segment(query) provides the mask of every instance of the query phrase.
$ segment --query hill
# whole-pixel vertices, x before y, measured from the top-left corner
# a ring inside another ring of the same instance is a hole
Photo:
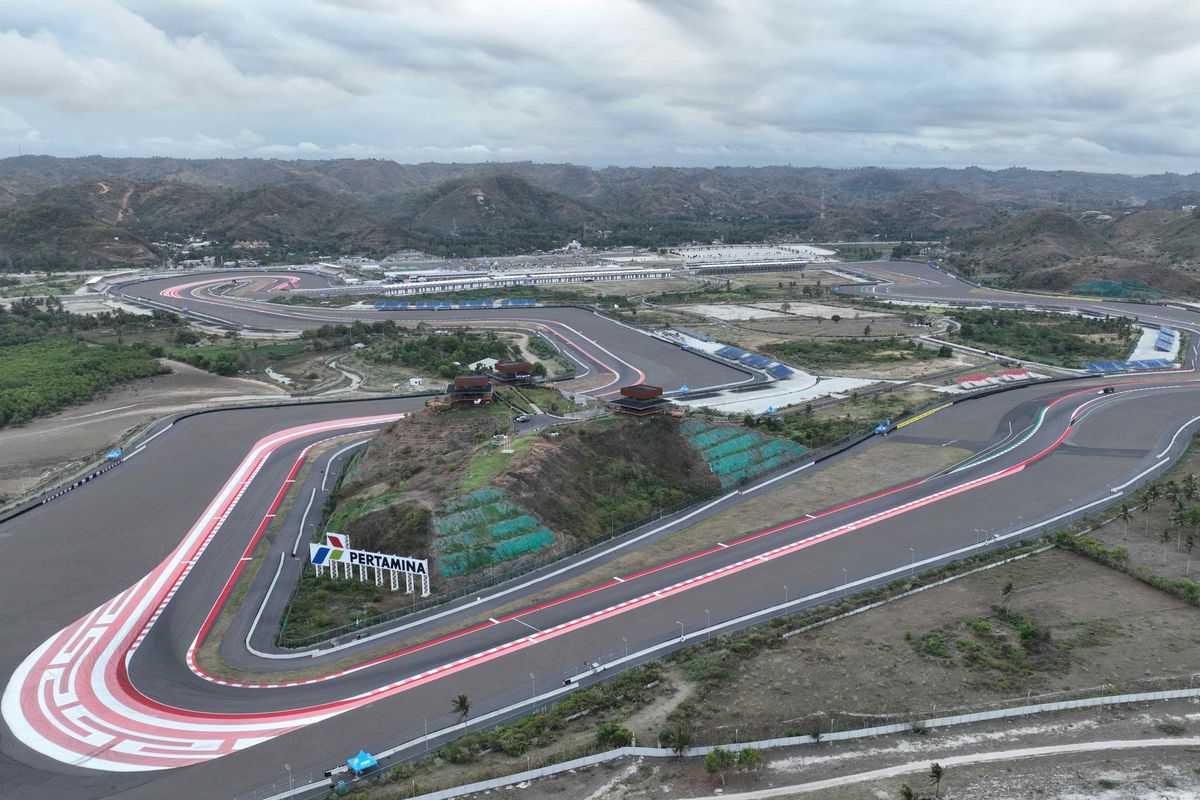
[[[392,222],[401,237],[426,249],[458,255],[487,255],[499,252],[520,252],[558,247],[575,238],[585,238],[587,229],[598,230],[610,222],[605,215],[561,194],[547,190],[512,174],[495,173],[482,176],[453,179],[405,200],[392,213]]]
[[[75,206],[47,201],[37,201],[14,208],[0,214],[0,269],[12,271],[52,271],[107,268],[117,264],[145,266],[157,263],[161,260],[150,244],[124,229],[100,222]]]
[[[1144,272],[1163,288],[1190,285],[1187,273],[1196,256],[1196,235],[1175,204],[1200,195],[1200,175],[1131,176],[1019,169],[833,169],[813,167],[591,168],[567,164],[504,163],[404,165],[385,160],[288,161],[271,159],[59,158],[28,156],[0,160],[0,243],[9,263],[56,263],[59,268],[148,263],[156,254],[145,242],[198,236],[218,240],[216,254],[227,258],[236,239],[265,240],[272,248],[258,255],[276,261],[338,252],[380,255],[393,248],[414,247],[444,255],[467,256],[517,253],[560,246],[571,238],[598,245],[668,246],[687,241],[757,241],[775,238],[830,240],[956,238],[955,245],[967,254],[957,264],[1019,285],[1065,288],[1073,279]],[[32,219],[68,221],[62,231],[29,237]],[[1114,220],[1106,226],[1090,212],[1106,212]],[[1090,269],[1079,269],[1080,259],[1099,259]],[[1153,210],[1163,215],[1158,223],[1145,216]]]
[[[1194,272],[1200,265],[1200,219],[1195,214],[1181,211],[1133,211],[1114,217],[1092,213],[1079,215],[1056,211],[1036,211],[1020,215],[996,227],[972,234],[953,243],[962,253],[947,260],[961,271],[1012,287],[1060,291],[1074,290],[1119,295],[1200,295],[1200,283]]]

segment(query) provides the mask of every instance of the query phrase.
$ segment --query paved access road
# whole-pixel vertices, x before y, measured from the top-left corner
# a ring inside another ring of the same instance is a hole
[[[331,766],[349,752],[415,739],[451,724],[450,698],[465,692],[477,717],[557,689],[568,675],[590,680],[589,666],[656,657],[672,647],[709,635],[705,627],[738,626],[1037,532],[1042,523],[1128,493],[1138,475],[1160,468],[1186,445],[1200,387],[1189,373],[1113,380],[1115,394],[1097,395],[1098,380],[1031,386],[954,405],[892,434],[901,440],[964,446],[975,454],[964,463],[918,483],[780,524],[642,573],[594,577],[585,590],[554,589],[586,567],[501,596],[450,606],[440,618],[302,665],[243,657],[262,677],[239,675],[236,686],[218,682],[190,654],[234,572],[240,568],[287,480],[301,480],[295,466],[306,447],[346,433],[350,442],[414,409],[411,399],[218,412],[185,419],[126,464],[33,513],[0,526],[0,556],[8,566],[0,614],[7,635],[0,668],[9,678],[4,704],[6,725],[0,795],[7,797],[226,797],[287,776],[283,767]],[[688,520],[692,522],[741,502],[769,502],[768,488],[750,487]],[[154,772],[128,771],[189,764],[186,768]],[[292,508],[283,530],[296,530]]]

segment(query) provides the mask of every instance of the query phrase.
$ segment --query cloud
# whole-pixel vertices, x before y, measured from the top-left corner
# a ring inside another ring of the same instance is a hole
[[[0,103],[57,155],[93,153],[319,158],[361,156],[430,160],[532,159],[593,164],[763,164],[1007,166],[1133,171],[1192,170],[1200,153],[1200,109],[1192,89],[1200,79],[1200,5],[1187,0],[1097,1],[1084,4],[1020,0],[999,4],[954,4],[925,0],[887,6],[867,0],[802,5],[786,0],[535,0],[505,5],[486,0],[248,0],[235,4],[214,0],[91,0],[48,0],[0,10]]]

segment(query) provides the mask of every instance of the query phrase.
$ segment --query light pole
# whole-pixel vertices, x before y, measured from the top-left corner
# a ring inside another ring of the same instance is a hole
[[[536,681],[535,674],[531,672],[529,676],[531,680],[531,697],[536,697]]]
[[[783,584],[783,586],[785,597],[785,606],[789,603],[789,590],[787,584]]]
[[[915,577],[915,548],[910,547],[911,558],[910,563],[910,581]]]
[[[682,642],[684,638],[684,624],[679,621],[675,621],[680,627],[680,641]]]
[[[711,635],[711,614],[710,610],[706,608],[705,610],[706,618],[706,640],[710,639]]]
[[[843,567],[842,569],[843,573],[843,590],[842,595],[843,599],[846,597],[848,580],[848,574],[847,569]]]
[[[626,637],[622,637],[622,641],[624,646],[624,655],[627,660],[628,657],[628,640]]]
[[[294,790],[294,784],[290,764],[284,764],[285,768],[288,774],[289,788],[289,792]]]

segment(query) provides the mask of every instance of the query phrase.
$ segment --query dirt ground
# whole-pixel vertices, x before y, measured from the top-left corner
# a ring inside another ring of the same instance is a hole
[[[701,759],[628,759],[519,786],[523,800],[558,800],[565,797],[600,800],[729,796],[775,789],[771,797],[831,800],[889,800],[900,796],[900,785],[907,784],[922,796],[935,796],[927,770],[936,761],[945,767],[939,795],[948,800],[1027,800],[1031,798],[1057,798],[1061,800],[1126,800],[1133,798],[1184,800],[1200,796],[1200,772],[1194,738],[1200,728],[1200,710],[1195,702],[1178,701],[1085,712],[1066,712],[1030,717],[999,725],[982,724],[930,732],[924,736],[897,736],[846,743],[828,743],[766,751],[766,765],[758,775],[729,773],[725,789],[704,771]],[[1105,743],[1173,740],[1162,728],[1182,732],[1179,746],[1154,746],[1120,750]],[[1085,753],[1019,757],[1014,751],[1068,745],[1089,748]],[[844,785],[790,792],[783,788],[847,776]],[[849,776],[888,770],[888,777],[860,780]]]
[[[0,429],[0,497],[16,498],[74,469],[120,442],[127,433],[159,417],[210,405],[286,395],[282,389],[257,380],[220,377],[178,362],[163,360],[172,370],[171,374],[136,380],[115,387],[96,399],[24,425]]]
[[[722,694],[727,700],[717,727],[764,728],[801,724],[815,714],[842,716],[849,727],[857,716],[933,714],[1028,698],[1060,699],[1067,693],[1113,685],[1136,692],[1146,679],[1200,673],[1200,611],[1137,581],[1070,553],[1054,550],[922,593],[850,619],[790,638],[785,646],[749,660]],[[995,619],[1003,588],[1010,580],[1015,587],[1010,609],[1052,633],[1045,659],[1028,659],[1030,670],[1022,671],[1016,658],[970,666],[968,647],[993,643],[1019,646],[1013,628]],[[925,646],[929,635],[940,635],[950,652],[944,658]],[[971,620],[986,620],[991,632],[983,635],[968,627]]]
[[[1129,503],[1133,515],[1128,524],[1127,534],[1123,522],[1118,519],[1088,534],[1112,547],[1119,546],[1129,549],[1130,565],[1134,568],[1145,567],[1157,574],[1172,578],[1186,577],[1200,582],[1200,537],[1193,526],[1185,524],[1181,538],[1178,526],[1170,521],[1170,502],[1164,497],[1145,514],[1137,503]],[[1200,450],[1194,443],[1182,460],[1163,477],[1163,481],[1172,480],[1179,482],[1189,473],[1200,476]],[[1193,534],[1194,548],[1190,555],[1186,550],[1186,538],[1189,532]],[[1160,538],[1163,531],[1170,531],[1169,541],[1164,545]],[[1106,519],[1117,512],[1113,510],[1105,514]],[[1195,499],[1186,504],[1190,506],[1196,503]]]

